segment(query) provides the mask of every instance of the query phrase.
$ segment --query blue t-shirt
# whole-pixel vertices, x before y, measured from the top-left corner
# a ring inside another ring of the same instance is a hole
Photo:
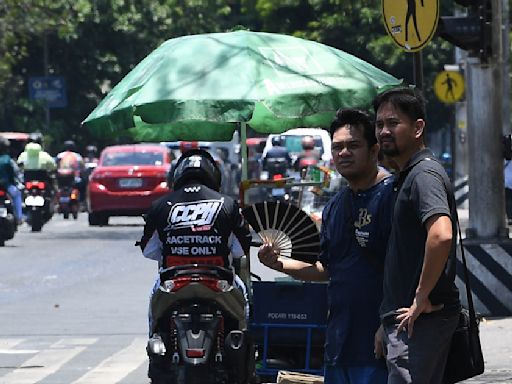
[[[339,365],[350,366],[384,364],[384,360],[374,360],[374,335],[380,324],[379,309],[382,298],[383,265],[392,218],[393,206],[393,177],[388,177],[367,190],[355,193],[347,188],[340,190],[328,203],[323,211],[321,238],[322,251],[319,260],[328,271],[329,277],[328,295],[329,305],[329,314],[326,334],[325,359],[326,365]],[[351,210],[345,207],[347,201]]]

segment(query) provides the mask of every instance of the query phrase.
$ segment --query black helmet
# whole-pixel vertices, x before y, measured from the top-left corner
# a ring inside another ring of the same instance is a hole
[[[76,147],[75,142],[72,140],[66,140],[64,143],[64,149],[68,151],[75,151]]]
[[[301,141],[302,147],[305,150],[310,150],[314,149],[315,145],[314,137],[307,135],[303,137]]]
[[[39,132],[32,132],[34,133],[30,133],[29,137],[28,142],[31,142],[36,143],[42,145],[43,137],[43,135]]]
[[[195,180],[208,187],[217,191],[220,191],[221,179],[221,173],[214,159],[207,151],[200,149],[193,149],[185,152],[178,160],[172,174],[172,179],[173,187],[175,190],[180,188],[189,182]]]
[[[271,141],[272,146],[281,146],[282,144],[282,139],[280,135],[274,135],[276,136],[272,136]]]

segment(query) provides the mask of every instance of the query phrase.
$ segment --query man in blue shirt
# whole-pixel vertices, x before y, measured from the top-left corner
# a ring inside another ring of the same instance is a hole
[[[329,201],[323,211],[321,237],[322,252],[314,265],[280,256],[278,249],[271,244],[264,244],[258,254],[261,262],[271,268],[301,280],[328,281],[329,314],[326,334],[325,353],[325,384],[382,384],[387,382],[387,369],[382,355],[380,333],[376,334],[380,323],[378,311],[382,296],[383,263],[390,229],[393,202],[392,179],[386,171],[378,167],[379,147],[371,120],[364,112],[352,109],[339,110],[331,125],[332,153],[337,170],[348,182],[348,187],[342,189]]]

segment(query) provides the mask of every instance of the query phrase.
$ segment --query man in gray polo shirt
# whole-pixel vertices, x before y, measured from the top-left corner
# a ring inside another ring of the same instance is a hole
[[[456,327],[460,308],[458,291],[455,285],[456,209],[448,178],[445,171],[424,143],[425,121],[425,107],[423,98],[419,91],[408,88],[398,88],[383,93],[373,101],[376,114],[376,133],[384,154],[392,158],[400,168],[396,188],[397,193],[392,226],[385,263],[383,300],[380,311],[384,333],[384,339],[389,373],[388,384],[409,383],[441,384],[451,338]]]

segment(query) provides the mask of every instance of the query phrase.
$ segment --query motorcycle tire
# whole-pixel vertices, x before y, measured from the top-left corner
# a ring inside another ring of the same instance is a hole
[[[2,239],[0,239],[0,247],[4,247],[5,245],[5,241]]]
[[[63,214],[63,218],[67,220],[68,218],[69,220],[69,212],[64,212]]]
[[[37,210],[32,212],[31,223],[31,231],[33,232],[37,232],[41,231],[43,224],[43,219],[41,210]]]
[[[73,212],[72,215],[74,220],[77,220],[78,218],[78,212]]]

